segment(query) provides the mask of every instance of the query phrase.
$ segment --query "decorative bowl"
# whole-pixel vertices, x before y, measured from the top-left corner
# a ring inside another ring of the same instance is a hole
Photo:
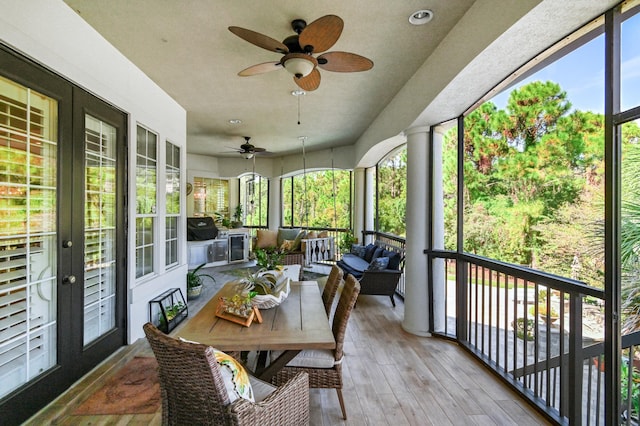
[[[260,309],[267,309],[275,307],[282,303],[288,296],[290,289],[290,278],[281,271],[264,271],[257,274],[260,276],[271,274],[276,278],[273,294],[257,295],[252,298],[252,304]]]

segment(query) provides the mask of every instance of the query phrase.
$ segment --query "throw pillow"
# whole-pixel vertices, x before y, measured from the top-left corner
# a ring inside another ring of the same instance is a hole
[[[374,252],[371,258],[370,262],[374,260],[383,255],[384,249],[380,247],[377,247]]]
[[[301,228],[279,228],[277,232],[277,247],[280,247],[285,240],[295,240],[298,235],[301,231]]]
[[[352,244],[350,252],[355,255],[361,258],[364,258],[366,251],[366,247],[362,245],[356,244]]]
[[[318,238],[318,235],[316,231],[309,231],[306,235],[305,239],[313,239]]]
[[[372,261],[368,266],[368,270],[374,271],[378,271],[387,269],[389,262],[389,258],[387,257],[378,257]]]
[[[249,380],[249,376],[244,368],[236,359],[225,353],[214,349],[214,353],[221,372],[230,401],[232,402],[241,397],[254,403],[254,398],[252,388]]]
[[[243,366],[236,359],[225,353],[212,347],[222,377],[231,403],[240,397],[255,403],[255,401],[251,384],[249,380],[249,376]],[[180,341],[192,344],[198,344],[200,343],[192,341],[179,337]]]
[[[291,250],[296,252],[301,251],[301,249],[302,239],[305,238],[306,232],[302,229],[295,238],[293,247]]]
[[[281,245],[280,248],[281,251],[288,252],[293,251],[293,249],[295,245],[295,240],[284,240]]]
[[[364,248],[366,249],[364,258],[367,262],[371,262],[373,255],[377,247],[377,246],[373,244],[369,244]]]
[[[388,269],[398,270],[400,269],[400,265],[401,257],[399,253],[393,251],[387,250],[385,250],[382,255],[389,258],[389,262]]]
[[[257,230],[256,248],[273,248],[278,247],[277,242],[277,231],[267,230]]]
[[[329,237],[329,232],[327,231],[322,231],[318,233],[317,238],[325,238]]]

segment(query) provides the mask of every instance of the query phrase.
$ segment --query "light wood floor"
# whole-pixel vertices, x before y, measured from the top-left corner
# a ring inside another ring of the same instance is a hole
[[[343,391],[349,420],[343,422],[336,392],[332,390],[312,389],[310,393],[311,413],[311,425],[332,425],[336,424],[359,425],[531,425],[549,424],[515,393],[500,382],[479,363],[454,343],[442,339],[417,337],[403,331],[401,327],[404,305],[399,300],[396,309],[392,308],[388,297],[361,296],[350,320],[345,343],[344,377],[345,387]],[[153,355],[146,341],[141,339],[134,344],[120,350],[60,397],[26,423],[30,425],[144,425],[161,423],[161,412],[149,415],[97,416],[76,416],[69,414],[107,378],[135,355]],[[207,300],[198,300],[200,305]]]

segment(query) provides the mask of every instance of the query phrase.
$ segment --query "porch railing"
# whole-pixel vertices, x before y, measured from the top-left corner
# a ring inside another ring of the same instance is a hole
[[[472,255],[435,251],[429,253],[433,268],[443,269],[444,282],[432,284],[442,290],[433,292],[445,296],[433,301],[435,332],[455,339],[555,422],[590,425],[604,424],[604,374],[598,366],[604,352],[604,292],[577,281]],[[635,335],[622,340],[630,349],[632,359],[640,337]],[[633,413],[631,391],[636,389],[629,386],[628,413]]]

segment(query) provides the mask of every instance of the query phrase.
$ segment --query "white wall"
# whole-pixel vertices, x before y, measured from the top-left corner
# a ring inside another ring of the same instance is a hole
[[[131,178],[135,169],[135,154],[136,124],[139,123],[159,134],[160,166],[164,158],[164,141],[168,140],[182,149],[182,164],[186,164],[186,111],[80,18],[74,11],[60,0],[0,0],[0,41],[29,57],[127,113],[129,122],[128,138],[131,149],[129,153],[129,200],[135,200],[135,180]],[[148,319],[148,300],[169,288],[177,286],[185,287],[186,261],[186,240],[180,243],[180,266],[168,271],[164,271],[164,252],[157,251],[155,261],[158,273],[143,282],[135,282],[135,205],[130,201],[128,254],[128,339],[130,343],[143,336],[142,326]],[[155,235],[164,235],[164,219],[160,214]],[[164,205],[164,191],[160,191],[159,207]],[[184,229],[185,204],[183,200],[182,225]],[[182,172],[182,188],[186,180],[186,173]],[[164,176],[160,174],[159,184],[164,183]],[[164,250],[164,244],[156,245]]]

